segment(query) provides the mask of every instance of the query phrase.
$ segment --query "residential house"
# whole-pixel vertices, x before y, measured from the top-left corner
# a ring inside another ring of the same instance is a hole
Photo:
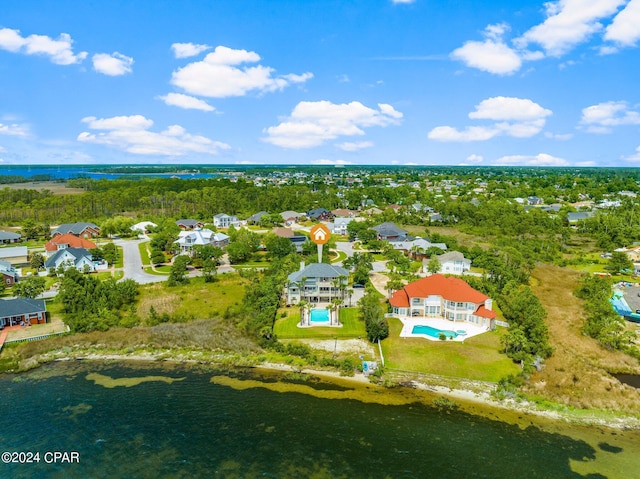
[[[350,222],[354,221],[354,218],[339,217],[334,219],[333,223],[327,225],[332,233],[339,235],[348,235],[347,227]]]
[[[247,222],[251,224],[259,224],[261,221],[262,217],[268,215],[269,213],[265,211],[261,211],[251,216],[247,219]]]
[[[329,303],[332,299],[337,298],[344,300],[349,272],[345,269],[341,267],[324,263],[313,263],[305,267],[302,262],[300,270],[293,273],[288,276],[288,285],[286,289],[286,301],[287,305],[296,304],[303,300],[314,303]]]
[[[97,245],[91,241],[74,235],[70,233],[53,236],[50,241],[45,244],[45,250],[47,255],[49,256],[59,250],[69,248],[83,248],[88,250],[97,248]]]
[[[37,324],[42,324],[46,322],[46,308],[45,301],[41,300],[25,298],[15,298],[13,299],[4,299],[0,300],[0,326],[5,327],[18,325]]]
[[[219,228],[228,228],[231,226],[237,227],[241,224],[237,216],[233,215],[229,215],[222,213],[213,216],[213,221],[214,227]]]
[[[7,286],[11,286],[18,281],[18,271],[14,268],[12,264],[7,261],[0,260],[0,281]]]
[[[15,266],[29,265],[28,256],[28,250],[27,246],[16,246],[12,247],[6,247],[0,248],[0,260],[4,260]]]
[[[370,228],[375,231],[376,231],[378,240],[384,240],[392,242],[397,241],[405,241],[407,238],[408,232],[402,229],[397,226],[392,222],[386,222],[379,225]]]
[[[339,209],[335,209],[331,211],[334,217],[343,218],[352,218],[356,216],[356,212],[348,209],[340,208]]]
[[[73,267],[82,272],[94,272],[98,270],[105,270],[109,267],[105,260],[94,261],[93,257],[91,252],[84,248],[65,248],[56,251],[46,260],[45,267],[48,271],[52,269],[57,270],[60,268],[66,270]]]
[[[147,234],[153,228],[157,227],[157,224],[154,223],[150,221],[145,221],[134,224],[132,227],[131,225],[131,230],[140,234]]]
[[[474,289],[461,279],[436,274],[408,284],[404,288],[393,293],[390,300],[394,314],[401,316],[443,318],[453,322],[466,322],[493,329],[495,325],[496,312],[492,310],[492,299],[480,292]]]
[[[447,251],[447,247],[445,243],[431,243],[429,240],[417,237],[414,240],[396,241],[390,243],[394,249],[402,251],[408,255],[413,259],[418,260],[424,259],[428,257],[427,252],[430,248],[437,248],[443,251]]]
[[[21,235],[13,232],[4,231],[0,230],[0,244],[7,244],[18,243],[21,239]]]
[[[183,231],[187,231],[196,229],[197,228],[202,228],[204,227],[204,223],[198,220],[190,219],[180,219],[176,221],[176,223]]]
[[[272,229],[272,231],[276,236],[284,238],[291,238],[295,236],[294,231],[290,228],[281,227],[277,227]]]
[[[58,235],[71,234],[78,237],[89,238],[96,237],[100,236],[100,228],[93,223],[87,222],[76,222],[78,223],[63,224],[59,225],[51,234],[52,237]]]
[[[300,213],[298,213],[294,211],[289,210],[281,213],[279,214],[281,215],[286,226],[290,226],[295,223],[301,218],[305,216],[304,215]]]
[[[470,270],[471,264],[471,260],[464,257],[463,253],[456,251],[452,251],[436,256],[436,258],[440,264],[440,273],[447,274],[461,275]],[[426,268],[427,259],[423,259],[423,264]]]
[[[590,211],[584,211],[582,212],[569,212],[567,215],[567,221],[569,225],[573,227],[577,227],[578,223],[594,216],[594,213]]]
[[[530,205],[535,205],[533,206],[541,205],[544,203],[543,199],[539,197],[535,196],[529,196],[527,199],[527,203]]]
[[[192,254],[194,246],[202,246],[209,245],[222,248],[229,244],[229,236],[221,232],[214,233],[211,229],[195,229],[191,231],[182,231],[179,233],[179,237],[174,243],[180,246],[180,254]]]
[[[333,218],[333,214],[328,210],[324,208],[314,208],[316,209],[309,210],[306,215],[308,218],[319,221],[327,221]]]

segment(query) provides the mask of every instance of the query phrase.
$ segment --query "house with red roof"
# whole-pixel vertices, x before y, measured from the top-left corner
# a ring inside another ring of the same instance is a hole
[[[66,234],[57,235],[51,238],[51,240],[45,244],[45,250],[48,256],[59,250],[69,248],[83,248],[88,250],[97,248],[97,245],[93,242],[84,238],[76,236],[70,233],[64,233]]]
[[[493,329],[495,325],[496,312],[492,310],[492,299],[480,292],[474,289],[462,279],[435,274],[408,284],[402,289],[397,291],[391,296],[390,301],[394,314],[406,317],[421,317],[445,319],[454,322],[465,322]]]

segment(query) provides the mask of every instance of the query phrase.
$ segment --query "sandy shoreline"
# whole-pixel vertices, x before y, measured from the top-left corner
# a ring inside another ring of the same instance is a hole
[[[522,400],[507,399],[499,400],[493,397],[488,389],[477,391],[461,388],[454,388],[412,380],[402,383],[399,388],[413,389],[431,395],[441,396],[452,400],[456,406],[473,414],[480,414],[474,410],[474,406],[478,406],[488,411],[495,409],[518,414],[524,414],[548,420],[585,425],[600,426],[620,430],[640,430],[640,419],[632,417],[607,418],[585,415],[579,415],[549,410],[539,409],[535,404]],[[253,369],[287,373],[293,372],[318,377],[331,382],[345,382],[367,387],[385,389],[384,386],[374,384],[361,373],[357,373],[353,376],[343,376],[337,371],[293,367],[287,364],[266,362],[249,366]],[[115,354],[101,354],[94,353],[85,355],[58,357],[54,361],[88,360],[93,361],[130,361],[171,362],[189,364],[215,364],[215,361],[206,361],[195,359],[168,357],[164,354],[156,353],[127,355]]]

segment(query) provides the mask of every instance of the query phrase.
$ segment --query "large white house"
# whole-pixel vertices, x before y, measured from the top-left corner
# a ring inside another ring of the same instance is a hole
[[[287,301],[287,305],[296,304],[303,300],[314,303],[329,303],[332,299],[339,298],[344,301],[349,272],[344,268],[324,263],[313,263],[305,267],[303,264],[300,270],[293,273],[288,276],[288,285],[286,291]]]
[[[213,221],[214,227],[219,228],[228,228],[231,226],[237,227],[241,224],[237,216],[220,213],[213,217]]]
[[[496,314],[492,309],[492,299],[471,287],[462,279],[436,274],[406,285],[403,289],[396,291],[391,297],[390,302],[394,314],[407,317],[419,317],[442,318],[454,322],[466,322],[494,329]]]
[[[441,255],[436,256],[436,258],[440,264],[440,273],[449,274],[461,275],[465,272],[470,270],[471,264],[471,260],[465,258],[461,252],[456,251],[452,251]],[[423,261],[425,268],[429,260],[425,258]]]
[[[195,229],[191,231],[182,231],[179,233],[179,237],[174,243],[178,244],[180,248],[180,254],[192,254],[192,251],[195,246],[202,246],[209,245],[222,248],[229,243],[229,236],[223,233],[215,233],[209,229],[205,228],[203,229]]]
[[[91,252],[84,248],[65,248],[56,251],[45,261],[45,268],[48,270],[52,269],[56,270],[59,268],[66,270],[70,268],[75,268],[82,272],[94,272],[100,270],[105,270],[109,267],[105,260],[94,260]]]

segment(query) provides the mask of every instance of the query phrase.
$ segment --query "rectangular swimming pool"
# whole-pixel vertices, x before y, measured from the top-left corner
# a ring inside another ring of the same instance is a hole
[[[310,321],[315,323],[322,322],[329,322],[329,310],[320,308],[315,308],[310,310]]]

